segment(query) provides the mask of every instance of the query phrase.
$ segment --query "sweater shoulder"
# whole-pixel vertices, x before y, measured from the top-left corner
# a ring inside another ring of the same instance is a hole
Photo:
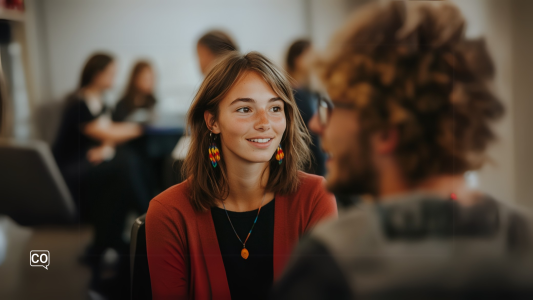
[[[324,177],[317,175],[306,173],[300,170],[298,175],[300,182],[300,186],[297,193],[299,193],[303,191],[309,191],[313,192],[316,191],[325,190],[325,184],[324,186],[325,181]]]
[[[168,209],[180,211],[183,213],[188,212],[194,212],[193,208],[189,200],[189,188],[188,179],[183,182],[170,187],[152,199],[152,202],[157,202]]]
[[[325,181],[324,177],[303,172],[299,170],[299,178],[300,182],[297,191],[291,196],[293,205],[302,206],[309,206],[314,207],[318,202],[323,201],[330,201],[335,202],[335,197],[326,190]]]

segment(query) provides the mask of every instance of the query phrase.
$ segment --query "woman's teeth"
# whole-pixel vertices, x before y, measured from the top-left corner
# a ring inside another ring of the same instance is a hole
[[[249,141],[259,143],[266,143],[270,141],[272,139],[248,139]]]

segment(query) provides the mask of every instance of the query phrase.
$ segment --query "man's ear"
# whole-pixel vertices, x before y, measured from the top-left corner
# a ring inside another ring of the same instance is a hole
[[[214,134],[218,134],[220,133],[220,129],[217,122],[216,123],[215,118],[213,114],[208,111],[205,111],[204,114],[204,119],[209,130],[210,129]]]
[[[397,128],[393,127],[382,130],[375,133],[372,139],[372,142],[375,153],[376,152],[383,155],[390,154],[394,153],[398,145],[399,141],[399,133]]]

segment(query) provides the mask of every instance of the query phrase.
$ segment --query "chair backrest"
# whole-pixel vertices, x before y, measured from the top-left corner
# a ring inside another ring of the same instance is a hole
[[[132,227],[130,251],[131,297],[132,300],[141,299],[152,299],[151,283],[146,248],[146,239],[145,222],[146,214],[145,214],[136,219]]]
[[[46,142],[51,145],[53,144],[56,138],[62,118],[63,113],[65,104],[65,101],[46,101],[45,103],[36,107],[33,114],[33,127],[36,134],[37,138]]]
[[[10,139],[0,139],[0,214],[7,215],[20,224],[27,226],[36,225],[69,223],[75,221],[76,210],[73,200],[47,144],[41,141],[33,140],[21,142]]]

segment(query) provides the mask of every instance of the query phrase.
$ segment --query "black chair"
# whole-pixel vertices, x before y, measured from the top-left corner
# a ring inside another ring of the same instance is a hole
[[[19,141],[12,139],[0,139],[0,214],[7,215],[22,226],[31,226],[51,224],[71,224],[75,221],[76,211],[74,202],[47,144],[38,140]]]
[[[131,300],[142,299],[152,299],[151,283],[146,248],[146,238],[145,223],[146,213],[136,219],[132,227],[131,237],[130,254],[131,278]]]

